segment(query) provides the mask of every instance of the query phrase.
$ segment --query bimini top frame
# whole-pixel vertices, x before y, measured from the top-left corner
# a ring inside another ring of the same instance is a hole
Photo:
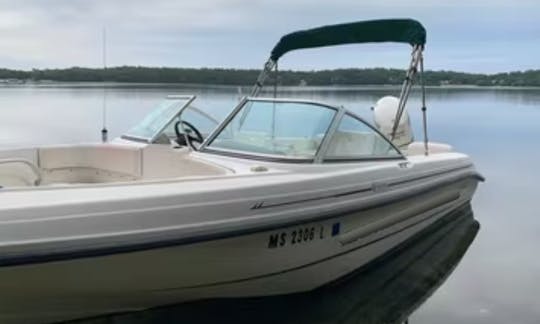
[[[326,26],[294,32],[283,36],[273,49],[270,56],[258,78],[249,96],[255,97],[259,94],[267,78],[273,69],[277,69],[277,61],[285,54],[293,50],[359,43],[390,42],[409,43],[412,47],[412,58],[402,86],[398,108],[395,119],[391,139],[393,140],[413,84],[414,77],[420,67],[420,78],[422,89],[422,105],[424,133],[425,154],[428,155],[425,91],[423,72],[423,57],[422,53],[426,42],[426,30],[418,21],[410,19],[387,19],[383,20],[373,20]]]

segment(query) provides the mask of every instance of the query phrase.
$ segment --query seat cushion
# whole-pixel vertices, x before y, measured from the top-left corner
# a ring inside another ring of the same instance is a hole
[[[122,145],[108,144],[89,144],[87,145],[73,145],[49,147],[39,149],[39,155],[40,167],[44,169],[83,168],[90,168],[137,176],[141,176],[141,152],[139,148]]]

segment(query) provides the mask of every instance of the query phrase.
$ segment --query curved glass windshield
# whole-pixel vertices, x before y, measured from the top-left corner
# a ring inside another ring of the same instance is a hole
[[[186,121],[195,127],[202,135],[205,138],[219,125],[220,121],[215,118],[207,113],[203,110],[197,108],[191,105],[184,110],[181,117],[181,120]],[[176,123],[180,121],[180,117],[176,116],[165,128],[162,133],[164,135],[169,138],[175,138],[176,134],[175,127]],[[187,128],[185,129],[187,132],[191,132],[191,129]]]
[[[342,119],[332,137],[325,156],[325,160],[354,159],[387,158],[392,158],[401,157],[401,155],[391,143],[380,134],[363,122],[347,114]]]
[[[248,101],[235,115],[208,146],[208,148],[232,151],[243,153],[262,154],[290,158],[312,159],[316,154],[337,111],[325,106],[308,103],[294,102]]]
[[[151,142],[161,134],[162,132],[180,112],[185,106],[190,104],[194,98],[192,95],[191,97],[171,97],[166,99],[157,107],[148,114],[143,120],[128,131],[123,137],[128,138],[132,138]]]

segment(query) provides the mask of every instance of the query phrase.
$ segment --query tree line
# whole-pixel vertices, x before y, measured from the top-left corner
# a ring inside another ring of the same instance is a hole
[[[197,68],[165,68],[130,66],[122,66],[104,69],[76,67],[61,69],[34,69],[30,71],[4,69],[0,69],[0,79],[4,82],[16,81],[23,82],[41,82],[46,81],[69,82],[115,82],[138,83],[179,83],[231,85],[252,85],[261,71],[249,69]],[[375,68],[355,69],[344,69],[325,70],[315,71],[293,71],[289,70],[279,71],[277,78],[278,84],[287,86],[294,85],[326,86],[337,85],[387,85],[400,84],[403,80],[406,71],[398,69]],[[425,71],[425,84],[434,86],[445,85],[509,86],[540,86],[540,70],[530,70],[505,73],[489,74],[470,73],[447,71]],[[272,75],[268,82],[273,83]]]

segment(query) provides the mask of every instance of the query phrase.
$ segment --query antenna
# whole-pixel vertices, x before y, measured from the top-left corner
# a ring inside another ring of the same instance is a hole
[[[106,86],[107,85],[103,84],[103,95],[102,118],[102,127],[101,134],[102,142],[105,143],[108,141],[108,131],[106,125],[107,119],[107,91]],[[103,27],[102,40],[102,47],[103,73],[103,77],[102,82],[104,82],[107,67],[106,54],[106,29],[107,28]]]

